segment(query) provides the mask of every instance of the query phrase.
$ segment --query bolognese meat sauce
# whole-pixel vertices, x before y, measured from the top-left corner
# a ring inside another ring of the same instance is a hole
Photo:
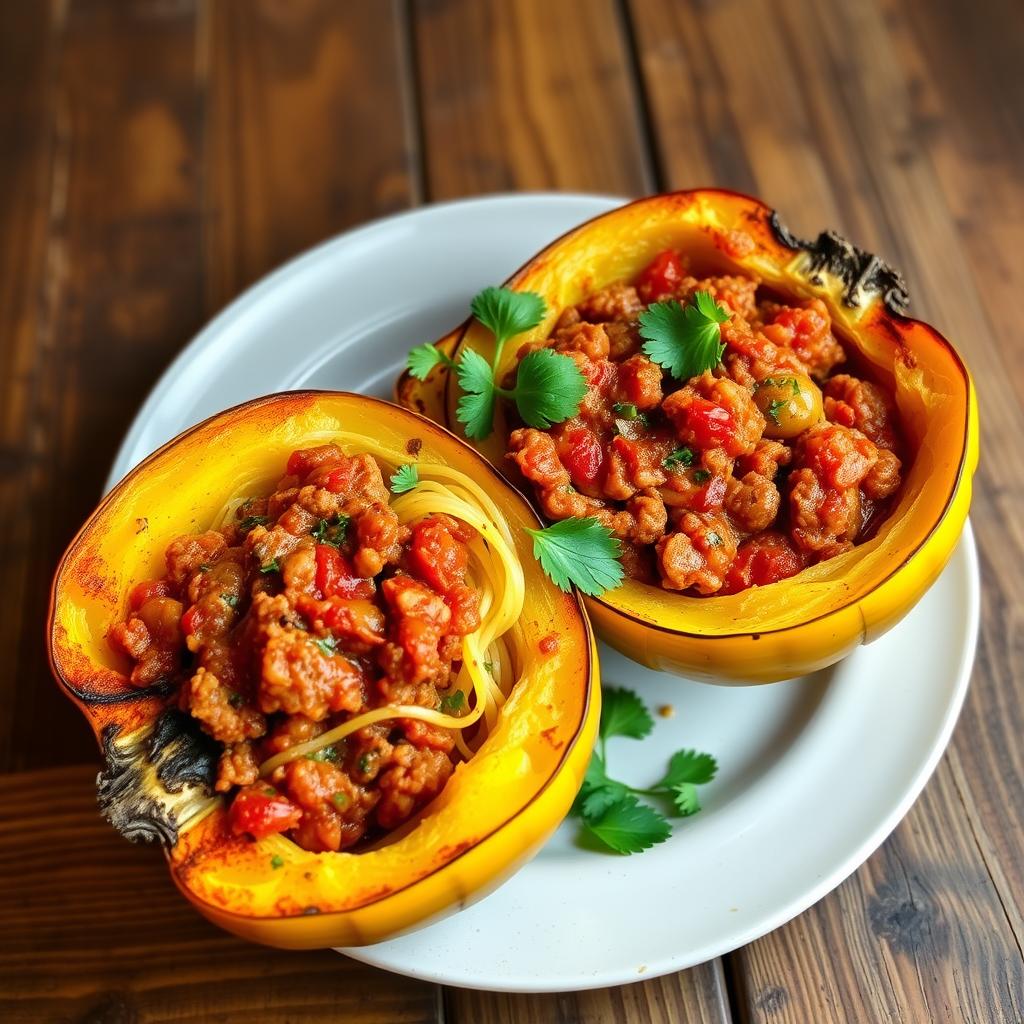
[[[543,344],[574,359],[589,388],[576,416],[545,431],[526,427],[510,433],[508,455],[534,489],[542,510],[551,519],[594,516],[621,540],[626,574],[669,590],[704,596],[730,593],[791,577],[805,567],[844,552],[868,536],[883,518],[901,482],[901,439],[893,402],[882,386],[841,370],[847,355],[833,333],[828,308],[817,298],[789,306],[762,295],[757,280],[743,275],[694,277],[680,254],[669,250],[657,256],[635,281],[611,285],[563,311],[548,341],[522,346],[520,357]],[[652,303],[673,299],[687,305],[698,291],[707,291],[731,316],[720,327],[725,356],[718,368],[685,381],[676,381],[645,355],[637,318]]]
[[[336,744],[286,762],[261,780],[259,764],[366,711],[398,703],[436,709],[461,660],[461,638],[479,627],[479,594],[466,582],[472,529],[447,515],[432,515],[407,527],[397,520],[378,464],[368,455],[347,456],[334,444],[294,452],[274,493],[242,504],[233,523],[204,533],[179,537],[167,548],[165,576],[137,585],[129,595],[127,619],[111,629],[109,643],[132,659],[131,683],[142,688],[162,679],[178,683],[178,701],[222,747],[215,789],[233,794],[228,818],[231,829],[257,838],[283,831],[308,851],[325,851],[349,848],[369,832],[395,828],[441,791],[453,770],[453,734],[420,720],[396,719],[364,727]]]

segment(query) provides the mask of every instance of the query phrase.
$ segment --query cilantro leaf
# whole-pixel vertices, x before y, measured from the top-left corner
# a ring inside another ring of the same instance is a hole
[[[325,656],[333,656],[337,650],[337,642],[333,636],[313,638],[313,642]]]
[[[620,736],[642,739],[651,733],[654,727],[654,720],[646,706],[637,694],[624,688],[608,688],[603,691],[601,715],[599,730],[600,737],[605,740],[611,737]]]
[[[729,320],[730,314],[715,303],[708,292],[696,292],[693,303],[684,307],[676,300],[654,303],[638,316],[639,332],[644,339],[643,351],[648,357],[666,369],[678,380],[687,380],[715,367],[721,360],[725,347],[721,340],[721,324]]]
[[[450,367],[455,365],[451,358],[441,351],[433,343],[425,343],[414,348],[409,352],[406,365],[412,377],[423,381],[438,364],[443,363]]]
[[[531,427],[546,429],[575,415],[579,410],[580,404],[587,392],[587,384],[577,365],[570,357],[545,348],[531,352],[520,362],[512,395],[522,419]]]
[[[448,694],[441,698],[439,708],[440,712],[450,715],[456,715],[462,709],[465,704],[465,694],[462,690],[457,690],[452,693]]]
[[[663,816],[647,805],[640,803],[635,797],[628,795],[605,809],[599,818],[585,819],[585,826],[600,840],[618,853],[629,854],[640,852],[666,840],[671,833],[671,827]]]
[[[239,524],[239,529],[243,532],[247,532],[259,525],[266,525],[269,521],[268,517],[259,515],[253,515],[243,518]]]
[[[716,776],[718,766],[715,758],[708,754],[691,749],[686,749],[675,752],[670,759],[668,771],[655,788],[672,788],[683,783],[698,784],[706,784]]]
[[[416,487],[419,483],[418,470],[414,464],[402,464],[390,478],[390,490],[396,495],[408,492]]]
[[[696,786],[689,782],[684,782],[672,787],[672,796],[673,802],[678,812],[679,816],[686,817],[696,813],[701,809],[697,794]]]
[[[547,311],[542,296],[529,292],[518,292],[507,288],[487,287],[476,295],[470,305],[474,316],[494,334],[499,349],[508,339],[538,325]]]
[[[280,567],[278,559],[274,558],[260,566],[259,571],[262,574],[268,574],[272,572],[280,571]]]
[[[270,862],[272,869],[276,870],[284,866],[285,861],[280,855],[276,854],[271,857]]]
[[[628,788],[623,784],[608,780],[608,784],[595,789],[591,789],[582,796],[579,813],[586,823],[600,818],[608,809],[629,795]]]
[[[625,419],[636,419],[639,414],[636,405],[631,403],[615,403],[612,410],[619,416]]]
[[[311,534],[318,544],[327,545],[338,547],[344,540],[350,520],[349,516],[342,514],[337,514],[328,519],[320,519]]]
[[[493,378],[493,370],[483,357],[473,350],[467,349],[459,361],[457,369],[458,380],[463,394],[457,405],[457,418],[464,424],[467,437],[479,440],[486,438],[492,432],[496,390]]]
[[[678,469],[680,467],[688,467],[693,463],[695,456],[693,450],[688,447],[678,447],[665,458],[662,463],[662,467],[670,471]]]
[[[583,518],[571,517],[543,529],[525,529],[533,539],[533,552],[545,573],[561,590],[567,591],[572,584],[587,595],[596,596],[616,587],[622,582],[624,574],[620,561],[621,545],[609,530],[592,517]]]

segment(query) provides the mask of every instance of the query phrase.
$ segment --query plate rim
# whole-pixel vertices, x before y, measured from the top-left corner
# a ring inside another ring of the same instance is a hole
[[[649,964],[642,975],[630,964],[617,973],[605,971],[599,976],[568,974],[561,981],[525,984],[517,977],[505,982],[492,974],[489,981],[454,978],[437,971],[393,967],[372,957],[374,946],[339,949],[345,956],[392,973],[450,987],[514,993],[546,993],[594,989],[652,979],[704,963],[745,946],[800,915],[845,881],[879,848],[906,815],[934,773],[951,738],[968,692],[977,646],[980,621],[980,569],[975,539],[969,519],[950,561],[962,557],[968,584],[959,596],[964,605],[965,642],[955,672],[956,681],[926,754],[905,786],[875,827],[832,869],[792,900],[724,939],[701,947],[696,955],[678,954]],[[452,209],[503,206],[530,203],[592,202],[606,209],[630,201],[629,197],[604,193],[544,190],[492,193],[426,204],[400,211],[349,228],[296,255],[257,279],[216,313],[167,364],[139,406],[118,447],[103,489],[105,494],[140,459],[132,458],[149,420],[163,404],[184,368],[211,347],[245,313],[335,250],[342,249],[396,221],[440,217]]]

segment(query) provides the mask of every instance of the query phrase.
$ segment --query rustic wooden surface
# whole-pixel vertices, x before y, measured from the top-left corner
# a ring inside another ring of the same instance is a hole
[[[1024,339],[1019,308],[1024,289],[1024,5],[1005,0],[861,0],[825,5],[813,0],[488,0],[351,0],[62,0],[9,3],[0,6],[0,651],[0,1019],[11,1021],[325,1020],[529,1024],[544,1022],[1007,1022],[1024,1020],[1024,790],[1024,600],[1024,530]],[[157,853],[124,845],[95,815],[90,788],[96,757],[81,721],[51,685],[40,634],[51,570],[62,548],[95,501],[120,436],[161,369],[214,311],[279,261],[355,223],[425,201],[494,190],[560,188],[631,194],[707,183],[761,194],[802,234],[831,225],[904,269],[916,311],[958,341],[976,375],[985,429],[973,514],[985,582],[981,641],[972,689],[951,747],[921,799],[888,841],[847,883],[795,921],[719,962],[627,988],[547,997],[513,997],[440,989],[364,968],[330,953],[284,954],[240,944],[197,919],[171,887]]]

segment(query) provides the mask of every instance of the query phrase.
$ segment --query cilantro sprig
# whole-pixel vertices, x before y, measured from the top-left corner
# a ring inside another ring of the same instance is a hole
[[[644,338],[643,351],[650,359],[669,371],[676,379],[684,381],[714,368],[721,360],[725,347],[721,340],[721,325],[730,319],[731,314],[716,302],[708,291],[696,291],[691,303],[684,307],[675,299],[654,303],[639,315],[639,333]]]
[[[543,529],[524,529],[533,539],[533,552],[545,573],[561,590],[567,591],[572,584],[588,596],[596,596],[616,587],[622,582],[624,571],[620,561],[621,545],[608,528],[602,525],[593,517],[570,517]]]
[[[717,763],[711,755],[688,749],[677,751],[670,759],[667,770],[661,779],[649,788],[634,787],[609,776],[607,770],[607,739],[617,736],[643,740],[654,728],[654,718],[635,692],[620,688],[609,688],[604,691],[598,746],[593,755],[572,810],[581,819],[586,830],[615,852],[626,854],[641,852],[668,839],[672,831],[668,817],[687,817],[701,810],[696,788],[711,781],[717,772]],[[668,810],[668,815],[643,801],[639,797],[646,797]]]
[[[415,488],[419,483],[418,468],[413,464],[404,464],[399,466],[389,480],[391,492],[397,495],[405,493]]]
[[[498,397],[513,401],[523,421],[533,428],[545,429],[576,414],[587,390],[586,382],[572,358],[548,349],[540,349],[526,355],[518,365],[514,385],[510,388],[500,387],[495,378],[505,344],[512,338],[537,326],[543,319],[546,311],[544,300],[533,292],[518,292],[505,288],[489,287],[477,294],[471,302],[472,313],[480,323],[491,331],[495,339],[494,355],[490,363],[474,350],[468,349],[455,361],[429,343],[416,347],[408,354],[407,367],[413,377],[422,380],[438,365],[442,363],[455,371],[462,394],[458,402],[456,414],[469,438],[480,441],[492,433],[495,407]]]

